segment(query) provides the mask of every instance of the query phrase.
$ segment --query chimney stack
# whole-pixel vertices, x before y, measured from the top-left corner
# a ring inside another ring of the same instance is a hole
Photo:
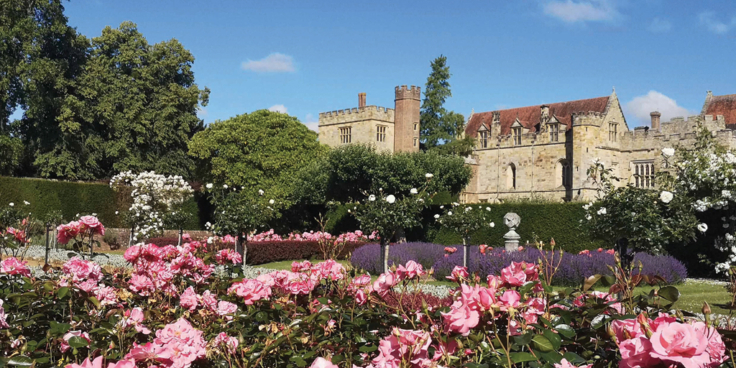
[[[660,121],[661,113],[657,111],[655,111],[650,113],[651,121],[651,129],[659,131],[660,129]]]
[[[366,105],[366,93],[359,93],[359,108],[364,108]]]

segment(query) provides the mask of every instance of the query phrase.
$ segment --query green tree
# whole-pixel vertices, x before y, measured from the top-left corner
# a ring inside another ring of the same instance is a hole
[[[293,178],[300,169],[309,165],[318,157],[327,151],[327,147],[318,142],[316,133],[310,130],[296,118],[286,114],[264,110],[259,110],[252,113],[239,115],[224,121],[218,121],[211,124],[204,130],[196,134],[189,144],[189,154],[199,160],[204,170],[203,175],[208,181],[227,184],[231,186],[244,187],[247,192],[255,192],[262,189],[268,191],[272,198],[284,199],[292,192]]]
[[[164,174],[175,174],[190,178],[194,162],[187,154],[187,143],[195,133],[203,128],[203,122],[196,116],[197,108],[208,103],[209,89],[201,89],[195,84],[192,69],[194,57],[175,39],[153,45],[149,44],[133,23],[125,21],[117,30],[106,26],[101,36],[92,39],[90,52],[82,73],[77,77],[74,93],[67,94],[55,124],[34,128],[47,130],[54,139],[38,143],[35,162],[41,176],[75,179],[88,179],[113,176],[117,172],[132,170],[137,172],[152,170]]]
[[[465,138],[463,134],[464,130],[464,115],[452,111],[448,111],[444,108],[444,104],[448,98],[452,96],[449,81],[451,75],[446,57],[442,55],[432,61],[431,66],[432,70],[427,80],[425,88],[425,97],[422,103],[420,119],[421,123],[421,140],[426,150],[435,150],[445,154],[454,154],[465,156],[469,154],[472,150],[474,142],[470,137]]]
[[[0,152],[0,171],[5,174],[16,171],[20,162],[17,138],[22,140],[30,157],[23,162],[31,163],[33,154],[41,147],[48,146],[59,139],[56,119],[61,115],[66,96],[75,93],[75,79],[79,74],[86,59],[86,53],[89,43],[85,37],[76,33],[75,29],[68,26],[61,0],[40,1],[30,0],[0,0],[0,85]],[[10,117],[19,107],[25,111],[22,119],[11,125]],[[30,168],[26,167],[23,175],[32,175]]]
[[[371,146],[355,145],[347,145],[330,151],[328,155],[300,171],[293,183],[295,202],[318,204],[330,201],[349,202],[363,198],[365,192],[376,193],[381,190],[397,195],[409,193],[410,189],[422,187],[426,184],[426,174],[431,173],[435,178],[429,183],[428,191],[432,193],[447,192],[458,194],[468,183],[472,174],[470,168],[465,165],[462,157],[443,155],[437,152],[397,153],[377,152]]]

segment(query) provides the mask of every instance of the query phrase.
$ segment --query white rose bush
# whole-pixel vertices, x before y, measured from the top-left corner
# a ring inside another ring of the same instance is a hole
[[[150,171],[136,174],[128,170],[115,176],[109,181],[112,189],[119,192],[130,192],[132,203],[128,211],[127,216],[132,228],[132,241],[137,242],[160,235],[163,231],[167,215],[173,214],[175,217],[181,210],[182,204],[193,195],[193,188],[180,176],[166,176]],[[180,223],[187,218],[180,218],[173,222]]]
[[[493,223],[489,221],[491,209],[490,207],[479,205],[461,205],[458,203],[452,203],[450,208],[447,208],[442,215],[436,214],[434,219],[443,226],[450,229],[461,236],[463,243],[463,266],[468,268],[468,257],[471,235],[475,232],[485,227],[493,227]]]

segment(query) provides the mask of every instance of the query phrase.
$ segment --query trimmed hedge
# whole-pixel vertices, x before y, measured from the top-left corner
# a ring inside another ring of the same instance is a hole
[[[89,214],[96,213],[101,222],[107,227],[116,228],[125,228],[121,216],[115,215],[116,210],[122,212],[128,209],[131,201],[127,198],[121,198],[106,184],[98,183],[69,182],[44,179],[4,177],[0,176],[0,206],[5,206],[9,203],[14,203],[16,207],[25,210],[24,201],[31,202],[27,207],[28,212],[38,215],[43,215],[53,211],[61,211],[63,219],[67,221],[73,220],[77,214]],[[189,230],[202,230],[210,210],[206,199],[199,193],[195,193],[194,197],[185,203],[184,209],[193,214],[192,219],[184,227]]]
[[[0,205],[4,207],[12,201],[17,208],[25,209],[34,214],[43,215],[53,211],[61,211],[64,220],[73,220],[77,214],[89,214],[96,213],[101,222],[107,227],[124,227],[119,218],[115,213],[118,208],[114,193],[108,185],[97,183],[83,183],[24,178],[0,177]],[[24,206],[23,201],[31,202],[29,206]]]

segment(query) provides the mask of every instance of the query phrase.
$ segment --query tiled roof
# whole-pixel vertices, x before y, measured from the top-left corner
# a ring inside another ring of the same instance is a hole
[[[731,125],[736,124],[736,93],[731,95],[713,96],[705,108],[704,115],[712,115],[715,120],[718,115],[723,115],[725,120],[726,125]]]
[[[579,112],[595,112],[604,113],[608,104],[610,96],[549,104],[549,112],[550,116],[556,116],[559,121],[564,124],[570,129],[572,120],[572,114]],[[514,121],[518,118],[523,126],[531,131],[535,131],[535,125],[540,122],[541,112],[541,105],[523,107],[503,110],[498,110],[500,117],[501,130],[500,135],[506,135],[510,134],[510,128]],[[490,127],[492,123],[493,110],[488,112],[474,113],[467,125],[465,133],[469,136],[475,137],[482,123]]]

